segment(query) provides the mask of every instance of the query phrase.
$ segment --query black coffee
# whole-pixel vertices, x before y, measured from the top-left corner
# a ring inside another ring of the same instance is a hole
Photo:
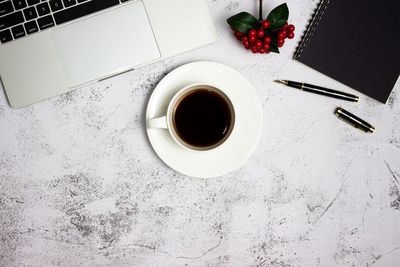
[[[178,100],[173,116],[173,120],[176,132],[183,141],[192,146],[200,148],[205,148],[214,146],[227,137],[230,133],[234,119],[233,115],[233,111],[225,98],[215,91],[207,89],[196,89],[182,96],[180,100]]]

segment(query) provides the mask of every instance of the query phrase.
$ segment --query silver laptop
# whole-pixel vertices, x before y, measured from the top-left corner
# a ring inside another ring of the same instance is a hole
[[[217,35],[206,0],[8,0],[0,0],[0,76],[10,104],[13,108],[19,108],[118,74],[201,46],[216,41]]]

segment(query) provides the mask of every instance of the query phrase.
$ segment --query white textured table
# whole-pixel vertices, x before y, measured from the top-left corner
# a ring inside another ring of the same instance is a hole
[[[360,102],[356,104],[305,93],[273,83],[276,78],[304,81],[351,92],[355,91],[292,60],[295,48],[318,0],[289,0],[290,20],[296,27],[296,37],[285,45],[280,55],[255,55],[241,48],[230,32],[224,19],[244,9],[257,15],[257,1],[212,0],[208,1],[220,36],[216,43],[35,105],[15,111],[8,106],[4,93],[0,92],[0,266],[186,266],[400,266],[400,91],[398,83],[386,106],[360,94]],[[198,60],[218,61],[235,68],[245,75],[255,86],[263,106],[265,125],[260,144],[249,160],[239,169],[222,177],[206,180],[186,177],[172,170],[160,161],[149,144],[144,127],[144,113],[149,96],[157,83],[166,73],[183,64]],[[377,129],[374,134],[366,134],[338,120],[333,113],[339,104],[375,125]],[[281,1],[264,1],[265,8],[269,10]]]

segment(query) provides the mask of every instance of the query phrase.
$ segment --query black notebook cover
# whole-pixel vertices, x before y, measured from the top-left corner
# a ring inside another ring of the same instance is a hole
[[[400,72],[400,0],[322,0],[317,9],[309,25],[295,54],[294,58],[326,75],[382,102],[386,102],[395,84]]]

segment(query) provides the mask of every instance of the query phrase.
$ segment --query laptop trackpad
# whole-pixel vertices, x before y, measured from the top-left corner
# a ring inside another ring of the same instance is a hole
[[[138,1],[109,11],[53,30],[52,35],[55,46],[65,72],[70,87],[74,87],[84,83],[92,81],[130,69],[138,65],[160,58],[160,54],[145,10],[142,2]]]

